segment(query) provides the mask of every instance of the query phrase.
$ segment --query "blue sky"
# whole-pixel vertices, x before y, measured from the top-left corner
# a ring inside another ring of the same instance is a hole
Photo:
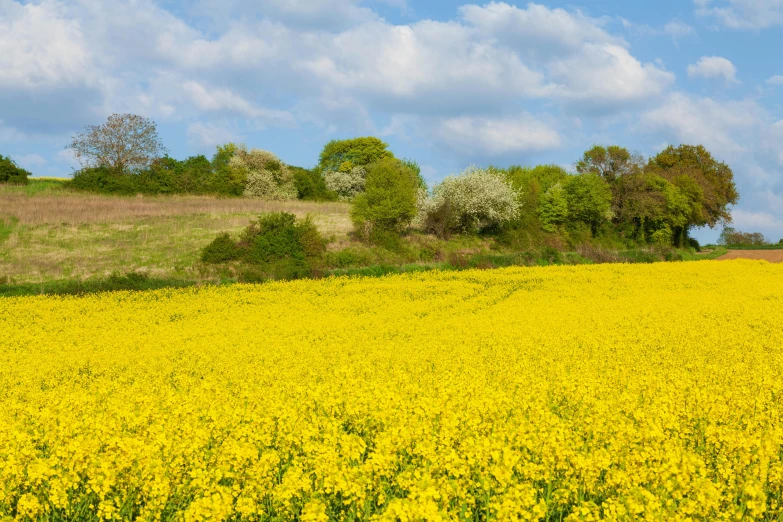
[[[570,167],[594,143],[624,145],[649,157],[668,144],[701,143],[733,168],[742,198],[734,213],[736,228],[762,232],[775,241],[783,237],[783,61],[783,0],[602,1],[521,3],[396,0],[114,0],[34,1],[0,0],[0,154],[10,155],[37,176],[68,176],[75,165],[63,147],[83,125],[101,123],[111,112],[133,112],[154,118],[173,157],[212,153],[219,142],[236,141],[275,152],[290,164],[312,167],[323,144],[331,139],[375,134],[387,141],[397,156],[417,159],[430,183],[470,165],[555,163]],[[719,231],[705,230],[696,235],[703,240],[715,240]]]

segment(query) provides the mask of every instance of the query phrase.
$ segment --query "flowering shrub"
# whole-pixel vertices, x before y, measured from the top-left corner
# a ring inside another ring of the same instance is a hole
[[[341,200],[352,200],[355,196],[364,191],[365,187],[367,171],[364,167],[352,167],[349,171],[345,172],[339,171],[325,171],[324,178],[327,189],[336,193]]]
[[[364,521],[587,520],[780,520],[783,515],[783,265],[746,261],[532,268],[414,274],[373,279],[344,278],[194,289],[105,293],[80,298],[42,297],[0,299],[0,332],[0,517],[4,520],[360,520]]]
[[[517,216],[519,209],[518,195],[500,173],[471,166],[460,175],[447,177],[439,184],[434,187],[431,197],[426,197],[420,191],[419,204],[419,225],[442,236],[456,232],[474,233],[490,227],[501,226],[510,222]]]
[[[243,196],[253,198],[275,200],[288,200],[297,198],[297,191],[295,186],[293,173],[277,156],[270,152],[257,149],[248,150],[245,146],[238,146],[228,165],[233,177],[246,179]]]

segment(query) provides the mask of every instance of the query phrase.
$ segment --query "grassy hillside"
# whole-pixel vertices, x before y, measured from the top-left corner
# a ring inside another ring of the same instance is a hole
[[[0,185],[0,296],[42,293],[80,293],[118,289],[142,289],[210,283],[257,280],[258,274],[236,272],[200,263],[201,249],[223,231],[236,237],[259,213],[285,211],[301,217],[311,216],[318,228],[329,240],[327,256],[315,276],[342,275],[372,275],[434,269],[490,268],[503,266],[621,262],[650,262],[672,259],[683,260],[718,257],[720,250],[704,256],[649,248],[626,251],[607,250],[586,245],[566,254],[545,246],[523,250],[500,245],[490,238],[458,235],[446,241],[421,233],[409,234],[398,249],[392,251],[351,240],[350,204],[335,202],[323,203],[296,201],[279,202],[248,199],[199,196],[112,196],[70,191],[61,180],[34,180],[22,187]]]
[[[320,230],[339,244],[346,242],[347,233],[350,229],[349,207],[346,203],[274,202],[247,199],[186,196],[122,197],[76,193],[62,188],[62,182],[35,180],[25,187],[0,186],[0,278],[19,283],[39,282],[67,278],[87,278],[140,269],[157,277],[195,277],[194,266],[201,248],[221,232],[239,233],[257,213],[286,210],[299,216],[312,215]]]

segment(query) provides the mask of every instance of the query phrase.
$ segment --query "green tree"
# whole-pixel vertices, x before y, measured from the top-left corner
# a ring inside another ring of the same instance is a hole
[[[30,172],[18,166],[11,158],[0,155],[0,183],[21,184],[28,184],[28,178],[31,174]]]
[[[550,232],[556,232],[561,226],[565,224],[568,218],[568,201],[567,196],[562,184],[558,182],[552,186],[540,197],[537,210],[544,230]]]
[[[403,164],[409,168],[415,174],[415,178],[418,188],[427,189],[427,184],[425,179],[421,174],[421,168],[418,163],[414,160],[408,158],[401,160]]]
[[[293,166],[289,166],[294,176],[294,182],[297,192],[298,199],[316,201],[333,201],[337,199],[337,194],[327,188],[324,178],[321,173],[317,168],[309,169]]]
[[[408,227],[416,215],[418,182],[415,172],[403,163],[392,158],[387,158],[370,165],[367,169],[365,192],[355,197],[351,211],[351,217],[357,233],[370,240],[388,233],[399,234]]]
[[[731,223],[731,215],[729,206],[737,203],[739,196],[733,177],[733,173],[729,166],[716,160],[703,146],[680,145],[679,147],[670,146],[650,160],[646,168],[649,172],[659,175],[677,187],[688,200],[689,211],[684,225],[676,227],[673,232],[673,242],[676,247],[686,243],[690,229],[694,227],[707,226],[713,228],[717,225]]]
[[[615,145],[605,147],[600,145],[596,145],[584,153],[582,158],[576,164],[576,169],[578,173],[583,174],[592,172],[599,175],[608,182],[612,183],[620,177],[637,172],[644,167],[643,159],[640,155],[629,152],[626,148]]]
[[[332,171],[349,172],[353,167],[366,166],[385,158],[393,157],[392,153],[387,149],[388,145],[376,137],[361,137],[352,139],[340,140],[333,140],[326,144],[319,157],[318,167],[321,172]]]
[[[588,172],[588,173],[572,176],[564,186],[565,193],[568,204],[569,224],[581,223],[588,226],[593,236],[597,235],[600,228],[612,218],[612,193],[606,181],[596,173]]]

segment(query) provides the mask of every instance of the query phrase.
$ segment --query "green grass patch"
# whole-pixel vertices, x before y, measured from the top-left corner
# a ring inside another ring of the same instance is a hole
[[[74,280],[59,280],[40,283],[32,283],[16,284],[0,283],[0,297],[10,297],[40,295],[79,295],[115,291],[136,291],[153,290],[165,288],[183,288],[197,285],[196,281],[165,278],[154,278],[142,273],[132,272],[124,275],[116,274],[104,279]]]
[[[18,219],[14,217],[5,217],[7,218],[0,217],[0,245],[2,245],[10,236],[14,229],[18,223]]]

